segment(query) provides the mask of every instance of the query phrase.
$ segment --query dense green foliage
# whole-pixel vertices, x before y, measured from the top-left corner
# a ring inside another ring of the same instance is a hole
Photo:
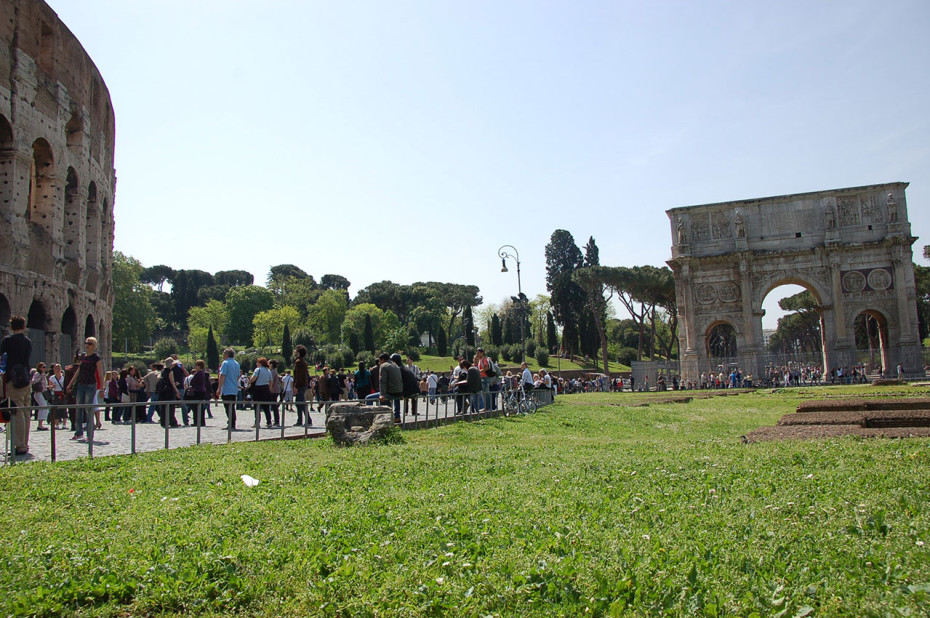
[[[742,444],[738,436],[761,424],[771,424],[811,392],[799,390],[663,404],[658,396],[602,395],[567,397],[533,417],[484,421],[404,434],[403,444],[350,449],[335,448],[327,441],[232,444],[56,464],[35,463],[0,470],[0,488],[9,525],[0,528],[0,613],[54,616],[207,613],[289,616],[322,615],[668,615],[815,616],[926,615],[930,609],[930,514],[925,476],[930,454],[926,440],[841,440]],[[258,487],[245,487],[241,473],[260,479]],[[646,400],[650,407],[627,407]]]
[[[155,313],[152,303],[152,290],[145,285],[141,279],[144,269],[139,261],[116,250],[113,257],[112,276],[114,297],[113,314],[113,345],[119,349],[125,346],[133,350],[138,349],[152,333],[155,323]]]

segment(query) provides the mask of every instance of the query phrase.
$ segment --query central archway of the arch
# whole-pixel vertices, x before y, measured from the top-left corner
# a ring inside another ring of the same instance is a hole
[[[906,182],[680,208],[668,210],[673,238],[672,259],[668,262],[675,274],[679,321],[679,341],[682,379],[698,381],[702,373],[719,371],[723,368],[714,346],[723,325],[731,328],[735,355],[726,365],[738,365],[742,372],[762,376],[769,358],[762,331],[763,301],[773,288],[788,283],[800,285],[812,292],[818,302],[821,321],[822,352],[819,364],[825,376],[838,369],[848,370],[858,363],[854,322],[862,312],[878,317],[886,327],[887,348],[883,350],[882,371],[891,375],[899,363],[906,375],[922,375],[921,349],[917,327],[916,298],[911,251],[915,238],[910,235],[905,196]]]

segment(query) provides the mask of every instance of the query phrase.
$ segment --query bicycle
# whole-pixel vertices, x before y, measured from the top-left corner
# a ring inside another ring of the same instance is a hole
[[[510,416],[513,414],[520,414],[524,415],[536,413],[538,407],[538,403],[534,395],[526,395],[522,390],[511,390],[508,395],[503,398],[502,402],[505,416]]]

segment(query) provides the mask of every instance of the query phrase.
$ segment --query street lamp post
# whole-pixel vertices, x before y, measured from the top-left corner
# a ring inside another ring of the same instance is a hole
[[[524,330],[525,316],[524,314],[526,297],[523,295],[522,290],[519,253],[517,249],[511,245],[504,245],[499,248],[498,254],[502,261],[502,265],[501,272],[508,273],[508,268],[506,264],[506,259],[509,258],[515,260],[517,268],[518,288],[518,296],[513,298],[518,303],[520,319],[521,343],[521,362],[525,362],[525,337]],[[505,249],[512,249],[513,254],[508,253]]]

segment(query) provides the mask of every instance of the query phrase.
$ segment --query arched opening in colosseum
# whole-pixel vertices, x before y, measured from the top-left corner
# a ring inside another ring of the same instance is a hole
[[[31,304],[27,317],[27,335],[32,342],[32,352],[31,363],[34,365],[41,361],[45,361],[46,341],[46,335],[48,331],[48,316],[45,308],[41,302],[36,299]]]
[[[853,328],[856,344],[856,361],[864,366],[864,371],[868,374],[882,372],[890,377],[894,372],[894,367],[890,366],[888,355],[888,322],[884,315],[878,311],[872,310],[865,310],[857,315],[853,324]]]
[[[10,334],[9,323],[12,316],[10,303],[4,295],[0,294],[0,336],[4,337]]]
[[[33,144],[33,159],[31,164],[30,185],[28,204],[26,214],[28,219],[48,231],[51,229],[55,200],[55,189],[53,180],[55,172],[53,151],[50,145],[45,139],[39,138]]]
[[[54,64],[55,34],[53,29],[48,23],[42,22],[40,30],[40,47],[38,59],[39,68],[49,76],[53,76]]]
[[[73,308],[69,306],[62,317],[60,330],[59,353],[59,360],[63,365],[69,362],[72,358],[77,345],[77,321],[76,314]]]
[[[69,167],[67,173],[65,196],[64,221],[63,225],[64,257],[70,261],[78,261],[83,250],[81,240],[80,199],[78,177],[73,167]],[[70,278],[75,279],[74,274],[78,271],[70,272],[74,269],[70,263],[68,267]],[[73,267],[80,267],[77,263]]]
[[[100,214],[97,199],[97,188],[95,182],[91,181],[88,186],[86,212],[85,232],[86,236],[86,261],[87,267],[94,270],[99,269],[100,259]]]
[[[113,245],[110,243],[112,230],[111,219],[111,215],[108,200],[105,196],[102,201],[100,212],[101,223],[100,238],[100,247],[107,248]],[[101,255],[104,257],[108,254],[105,250]]]
[[[83,146],[84,130],[84,126],[83,119],[80,108],[75,105],[72,109],[71,117],[65,127],[66,135],[66,142],[69,149],[74,150],[78,150]]]
[[[97,332],[94,319],[89,313],[85,321],[84,337],[97,337]]]

